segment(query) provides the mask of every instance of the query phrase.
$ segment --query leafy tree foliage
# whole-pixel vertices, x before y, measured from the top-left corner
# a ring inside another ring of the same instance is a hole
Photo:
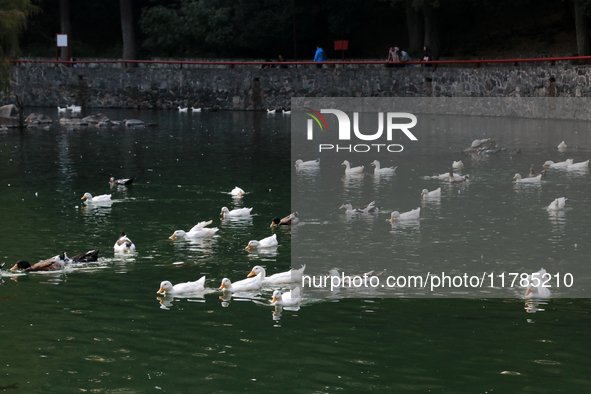
[[[20,53],[18,37],[21,32],[26,29],[28,16],[39,11],[39,8],[33,4],[30,0],[0,0],[0,59],[5,59],[11,57],[18,57]],[[8,92],[10,86],[9,71],[9,65],[5,60],[0,65],[0,88],[4,93]]]

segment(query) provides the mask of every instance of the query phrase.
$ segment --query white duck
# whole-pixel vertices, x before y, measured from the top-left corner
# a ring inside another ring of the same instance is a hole
[[[550,278],[545,269],[541,268],[538,272],[528,275],[528,285],[526,290],[525,297],[530,298],[551,298],[551,292],[548,287],[542,285]],[[537,284],[539,286],[534,286]]]
[[[423,189],[421,195],[422,198],[425,199],[433,198],[437,198],[441,197],[441,188],[439,188],[432,191],[428,191],[427,189]]]
[[[83,195],[82,200],[86,199],[86,201],[90,203],[95,202],[102,202],[111,201],[111,194],[100,195],[94,197],[89,193],[88,192]]]
[[[181,230],[176,230],[173,235],[168,238],[173,239],[177,237],[186,237],[191,238],[206,237],[210,237],[214,235],[220,229],[216,228],[205,228],[209,225],[214,221],[210,220],[201,222],[196,225],[188,232]]]
[[[464,166],[463,162],[461,160],[459,161],[453,161],[452,166],[452,168],[457,169],[462,169]]]
[[[260,241],[255,240],[251,240],[248,244],[245,249],[249,250],[252,248],[266,248],[278,246],[277,235],[278,234],[273,234],[273,235],[260,240]]]
[[[374,160],[370,165],[375,166],[374,174],[394,174],[396,170],[397,166],[395,167],[387,167],[381,168],[380,163],[378,160]]]
[[[253,267],[251,271],[247,277],[250,277],[261,274],[262,284],[287,284],[297,282],[301,282],[304,270],[306,266],[304,265],[299,269],[293,269],[288,271],[277,273],[267,277],[266,274],[266,270],[261,266],[257,266],[259,265]]]
[[[280,290],[275,290],[273,293],[273,297],[271,303],[272,305],[281,306],[295,306],[301,302],[301,294],[300,287],[296,287],[289,291],[282,294]]]
[[[127,236],[123,231],[119,236],[118,240],[117,241],[114,245],[114,251],[119,252],[128,252],[135,251],[135,246],[133,243]]]
[[[564,169],[573,164],[573,159],[568,159],[564,161],[556,163],[552,161],[546,161],[543,165],[544,169],[545,168]]]
[[[320,165],[320,160],[319,158],[315,160],[304,161],[300,159],[296,160],[295,165],[296,168],[318,168]]]
[[[64,108],[58,106],[58,108],[57,106],[58,112],[66,112],[67,110],[67,109],[66,107],[62,107]]]
[[[201,112],[202,110],[201,108],[197,108],[191,107],[192,112]]]
[[[577,163],[574,163],[567,166],[567,170],[573,170],[584,169],[588,168],[589,164],[589,160],[586,161]]]
[[[547,210],[552,211],[563,209],[565,208],[565,203],[567,199],[565,197],[561,197],[556,199],[547,207]]]
[[[351,166],[349,161],[345,160],[341,165],[343,165],[347,168],[345,170],[345,174],[359,174],[363,172],[364,166],[352,167]]]
[[[180,283],[173,286],[171,282],[167,281],[161,281],[160,288],[156,294],[161,294],[163,293],[172,295],[176,294],[185,293],[201,292],[205,290],[204,286],[206,277],[202,276],[199,280],[191,282]]]
[[[459,184],[467,182],[469,182],[469,175],[467,174],[463,176],[456,174],[454,174],[450,172],[449,175],[449,182],[455,184]]]
[[[361,207],[357,208],[353,208],[351,204],[349,203],[344,204],[338,209],[345,209],[347,214],[364,213],[372,213],[379,212],[379,207],[375,207],[375,201],[371,201],[368,205]]]
[[[223,278],[219,290],[223,290],[229,292],[244,291],[259,290],[262,285],[262,279],[259,273],[254,280],[248,279],[240,281],[233,283],[227,278]]]
[[[188,112],[188,107],[182,107],[178,106],[178,111],[181,112]]]
[[[567,144],[566,146],[565,141],[563,141],[556,147],[560,150],[564,150],[567,148]]]
[[[244,190],[238,187],[238,186],[234,186],[236,187],[230,192],[231,195],[241,197],[245,194]]]
[[[267,109],[267,114],[274,114],[276,113],[276,109],[272,109],[271,111],[271,109]]]
[[[231,211],[226,207],[222,207],[221,211],[221,215],[224,217],[241,217],[250,216],[250,212],[251,212],[253,208],[241,208],[235,209]]]
[[[516,183],[539,183],[541,182],[542,174],[539,174],[538,176],[526,178],[522,178],[520,174],[518,173],[516,173],[513,178],[514,180],[515,178]]]
[[[67,106],[66,108],[71,111],[74,112],[80,112],[81,110],[81,106],[71,105],[73,106]]]
[[[291,110],[283,110],[282,114],[283,113],[285,115],[289,115],[291,114]]]
[[[394,223],[394,220],[416,220],[420,218],[420,208],[418,208],[407,212],[399,213],[398,211],[394,211],[392,212],[390,221]]]
[[[450,178],[457,180],[463,179],[463,176],[456,174],[452,172],[447,172],[442,174],[436,175],[432,177],[431,178],[443,180],[450,180]]]

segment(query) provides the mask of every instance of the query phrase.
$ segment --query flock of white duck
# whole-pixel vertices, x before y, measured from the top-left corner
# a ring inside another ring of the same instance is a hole
[[[305,265],[300,268],[274,274],[267,277],[265,268],[258,265],[253,267],[247,278],[234,282],[227,278],[223,278],[219,290],[228,293],[248,291],[258,291],[264,286],[274,286],[289,285],[301,283]],[[98,249],[69,259],[65,252],[46,260],[41,261],[31,266],[27,261],[19,261],[10,270],[22,270],[26,272],[49,271],[56,271],[64,269],[67,264],[86,262],[96,262],[98,258]],[[161,282],[158,294],[165,294],[176,295],[188,293],[202,293],[206,291],[205,282],[205,275],[196,281],[174,284],[168,281]],[[183,230],[177,230],[168,238],[206,238],[214,236],[220,229],[206,227],[212,224],[213,220],[199,222],[187,232]],[[292,286],[292,290],[282,293],[279,288],[275,288],[271,304],[277,306],[297,306],[302,300],[298,286]],[[123,231],[113,246],[114,253],[133,253],[136,249],[135,245]],[[277,233],[260,240],[251,240],[245,248],[246,250],[278,247]],[[238,208],[230,211],[227,207],[222,207],[220,215],[224,218],[239,218],[250,217],[253,208]],[[295,212],[281,219],[277,217],[272,220],[271,226],[296,225],[299,221],[298,213]],[[93,196],[89,193],[85,193],[82,198],[88,204],[94,204],[98,205],[111,202],[111,194]],[[134,179],[120,179],[110,178],[111,185],[130,185]],[[247,193],[242,189],[236,186],[229,194],[237,198],[241,198]]]
[[[264,267],[256,265],[246,278],[232,283],[229,278],[223,278],[219,290],[230,293],[259,290],[264,286],[291,285],[300,283],[306,266],[267,276]],[[31,266],[27,261],[19,261],[10,270],[39,271],[50,271],[61,270],[69,263],[98,261],[98,249],[75,256],[71,259],[64,253],[39,262]],[[178,295],[184,293],[197,293],[205,291],[205,275],[198,280],[174,285],[168,281],[161,282],[158,294]],[[220,229],[207,227],[214,221],[210,220],[198,223],[188,231],[177,230],[168,238],[205,238],[214,236]],[[296,306],[303,300],[298,286],[283,294],[279,288],[274,291],[271,303],[277,306]],[[546,161],[543,165],[545,169],[568,170],[580,170],[588,168],[589,160],[575,164],[572,158],[561,162]],[[367,214],[379,212],[380,208],[373,201],[365,206],[355,208],[349,203],[343,204],[339,209],[345,209],[347,214]],[[129,253],[135,251],[135,245],[123,231],[113,246],[115,252]],[[254,248],[272,248],[278,246],[277,234],[258,240],[251,240],[245,249],[250,250]],[[390,222],[420,219],[420,207],[407,212],[392,211],[390,218]],[[231,210],[222,206],[220,215],[224,218],[232,218],[249,217],[253,208],[239,208]],[[447,180],[451,183],[460,183],[469,182],[469,176],[456,174],[452,171],[430,177],[436,179]],[[551,295],[549,289],[529,285],[525,296],[535,298],[547,298]],[[276,217],[272,221],[271,226],[292,225],[299,223],[299,215],[295,212],[281,219]],[[545,170],[536,175],[531,167],[529,178],[522,178],[518,172],[514,177],[517,183],[539,183],[545,174]],[[111,201],[111,194],[93,196],[89,193],[85,193],[82,198],[89,204],[99,204]],[[382,167],[377,159],[370,164],[374,167],[374,174],[387,174],[394,175],[397,167]],[[547,206],[547,211],[557,211],[565,208],[567,197],[558,197]],[[312,169],[320,167],[320,159],[307,161],[297,160],[295,166],[299,169]],[[431,191],[423,189],[420,197],[424,200],[441,198],[441,187]],[[345,168],[345,174],[363,174],[364,166],[352,167],[349,161],[345,160],[342,164]],[[111,185],[130,185],[134,179],[118,179],[110,178]],[[247,193],[242,189],[236,186],[229,194],[240,199]],[[464,167],[461,161],[453,161],[452,168],[458,171]],[[563,152],[566,148],[564,141],[557,148]],[[543,269],[533,275],[543,275],[547,272]]]
[[[535,173],[532,165],[530,169],[530,173],[527,178],[523,178],[517,172],[513,178],[517,184],[531,184],[540,183],[545,176],[547,169],[554,170],[579,171],[587,170],[589,166],[589,160],[576,163],[572,158],[561,162],[546,161],[543,165],[544,170],[539,173]],[[376,213],[381,210],[373,201],[366,205],[355,208],[349,203],[341,205],[340,209],[345,209],[346,213],[351,215]],[[392,212],[389,220],[393,223],[400,221],[420,220],[420,207],[410,211],[401,213],[397,211]],[[460,175],[451,171],[446,173],[425,177],[431,179],[447,180],[451,183],[459,184],[469,182],[469,175]],[[549,298],[552,292],[546,287],[537,287],[529,284],[525,296],[529,298]],[[302,170],[320,168],[320,159],[305,161],[300,159],[295,162],[296,168]],[[374,175],[387,174],[394,175],[397,167],[381,167],[379,160],[375,160],[370,164],[374,167]],[[567,197],[558,197],[545,208],[549,211],[559,211],[565,209]],[[345,168],[345,175],[364,174],[364,165],[352,167],[350,161],[346,160],[342,164]],[[420,196],[424,200],[437,199],[441,198],[441,187],[431,191],[423,189]],[[463,161],[453,161],[452,170],[461,170],[464,166]],[[533,276],[540,278],[548,273],[543,269],[529,276],[530,283]],[[559,151],[564,152],[567,146],[563,140],[557,147]]]

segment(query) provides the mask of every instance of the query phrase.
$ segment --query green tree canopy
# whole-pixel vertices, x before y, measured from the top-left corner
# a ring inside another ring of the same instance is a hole
[[[39,11],[39,8],[33,4],[30,0],[0,0],[0,58],[2,62],[0,66],[0,90],[7,94],[10,87],[9,64],[4,60],[11,57],[15,58],[20,56],[19,41],[19,34],[27,28],[27,19],[30,15]]]

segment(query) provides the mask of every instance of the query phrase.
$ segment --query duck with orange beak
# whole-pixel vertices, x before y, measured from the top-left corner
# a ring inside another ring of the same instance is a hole
[[[242,198],[245,193],[245,191],[239,187],[237,186],[235,186],[235,187],[230,193],[232,196]]]
[[[191,282],[180,283],[173,286],[171,282],[167,281],[161,282],[160,288],[156,294],[162,294],[162,293],[171,295],[183,293],[189,293],[202,292],[205,290],[204,286],[206,277],[202,276],[199,280]]]
[[[261,275],[262,283],[271,285],[284,284],[292,283],[301,282],[302,276],[306,266],[304,265],[299,269],[293,269],[289,271],[282,272],[274,274],[270,276],[266,276],[266,269],[258,265],[254,266],[248,276],[251,277],[257,275]]]
[[[219,289],[226,292],[251,291],[260,289],[262,285],[262,278],[260,274],[255,277],[255,278],[251,279],[247,279],[237,282],[233,284],[228,278],[223,278],[221,285]]]
[[[222,207],[220,215],[222,215],[224,219],[225,218],[232,217],[249,217],[253,208],[241,208],[235,209],[230,211],[227,207]]]
[[[278,246],[277,236],[278,235],[274,234],[273,235],[260,240],[260,241],[255,240],[251,240],[248,244],[245,249],[247,250],[251,250],[253,248],[269,248]]]
[[[83,195],[82,200],[86,200],[87,203],[91,203],[110,202],[111,200],[111,194],[108,194],[96,196],[93,197],[90,193],[89,194],[88,192]]]
[[[174,239],[178,237],[196,238],[203,237],[210,237],[214,235],[220,229],[216,228],[205,228],[214,221],[211,220],[207,221],[200,222],[192,228],[187,233],[183,230],[176,230],[173,234],[169,239]]]
[[[272,305],[281,306],[294,306],[301,303],[300,287],[295,287],[290,291],[282,294],[280,290],[275,290],[273,294]]]

